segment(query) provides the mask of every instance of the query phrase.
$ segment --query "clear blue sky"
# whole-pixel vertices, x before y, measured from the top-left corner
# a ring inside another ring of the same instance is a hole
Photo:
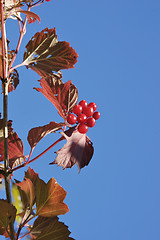
[[[131,1],[123,0],[76,1],[72,0],[52,0],[34,10],[41,18],[41,24],[31,24],[28,29],[29,34],[24,41],[23,46],[25,46],[29,39],[36,31],[40,31],[46,27],[56,27],[58,39],[68,41],[80,56],[74,69],[63,71],[63,81],[72,80],[79,90],[79,100],[84,99],[89,102],[95,101],[101,114],[101,118],[93,129],[89,131],[88,135],[94,143],[95,153],[88,167],[83,168],[79,175],[77,166],[63,171],[61,167],[49,166],[49,162],[53,161],[56,155],[55,153],[62,145],[57,146],[36,162],[30,166],[40,173],[40,177],[47,181],[53,176],[65,189],[68,193],[65,201],[70,208],[70,212],[60,218],[69,228],[72,233],[71,236],[77,240],[160,240],[160,234],[160,102],[160,1],[138,0]],[[57,121],[61,120],[52,104],[32,88],[39,86],[38,82],[39,76],[32,71],[25,68],[19,68],[21,82],[16,91],[10,94],[9,106],[10,110],[9,118],[13,120],[14,129],[24,141],[25,147],[25,154],[28,154],[29,148],[26,138],[28,130],[33,127],[44,125],[52,121]],[[38,144],[35,156],[41,149],[50,145],[59,136],[52,134]],[[15,40],[16,36],[14,28],[9,27],[9,19],[7,34],[10,41]],[[14,176],[18,179],[23,179],[23,169]],[[19,61],[23,60],[21,54]]]

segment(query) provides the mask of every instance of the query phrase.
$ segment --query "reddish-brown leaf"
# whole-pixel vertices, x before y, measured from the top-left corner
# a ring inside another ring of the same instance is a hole
[[[16,182],[16,184],[18,188],[19,193],[21,197],[21,199],[23,206],[23,210],[25,210],[29,207],[33,205],[34,205],[35,201],[35,200],[33,196],[35,196],[35,186],[37,178],[39,178],[38,174],[34,172],[34,170],[29,167],[27,171],[26,173],[25,171],[25,177],[23,182],[22,182],[15,180]],[[26,195],[27,191],[30,191],[31,193],[31,197]],[[28,182],[28,190],[26,185],[25,187],[26,182],[24,182],[25,180],[26,178]],[[29,186],[31,186],[30,188],[29,190]],[[31,203],[33,204],[30,204]]]
[[[56,217],[48,218],[39,216],[35,221],[31,230],[31,234],[30,232],[32,238],[30,239],[43,240],[74,240],[74,239],[69,237],[70,233],[71,232],[67,229],[69,228],[61,222],[59,222],[58,217]]]
[[[68,114],[72,109],[77,102],[78,100],[78,92],[77,88],[73,85],[71,81],[69,81],[65,83],[62,82],[62,80],[57,78],[57,76],[54,76],[46,78],[41,78],[40,83],[40,84],[42,88],[35,88],[35,89],[43,94],[57,109],[60,116],[65,119]]]
[[[62,123],[50,122],[49,124],[42,126],[33,128],[29,131],[27,139],[32,149],[33,148],[34,148],[38,142],[48,134],[51,133],[56,132],[58,130],[62,129],[62,126],[64,126],[64,123]]]
[[[28,43],[26,47],[27,50],[24,54],[24,62],[21,64],[32,69],[42,76],[45,77],[43,76],[51,75],[55,70],[56,72],[62,69],[66,69],[73,68],[75,63],[77,62],[77,59],[78,55],[68,42],[58,42],[57,37],[55,30],[55,28],[51,29],[46,28],[40,32],[37,32],[31,39]]]
[[[28,207],[32,208],[35,202],[36,204],[36,215],[39,215],[45,217],[51,217],[56,216],[62,214],[64,214],[69,211],[67,205],[63,202],[67,194],[65,190],[58,184],[54,178],[52,178],[46,183],[41,179],[39,178],[38,174],[34,172],[35,171],[30,168],[29,168],[25,175],[23,182],[18,182],[16,179],[16,181],[23,205],[24,210],[28,208]]]
[[[8,88],[8,92],[10,92],[14,90],[15,90],[19,83],[19,75],[16,69],[13,70],[15,71],[12,71],[9,78],[10,78],[10,80]]]
[[[7,202],[7,200],[0,199],[0,235],[3,235],[6,231],[10,222],[12,221],[13,223],[15,220],[16,215],[16,211],[17,211],[15,207]]]
[[[48,181],[47,185],[43,180],[39,179],[37,179],[36,184],[36,205],[37,209],[36,214],[45,217],[51,217],[67,213],[69,210],[66,204],[63,202],[65,198],[67,193],[66,192],[56,181],[54,178],[52,178]]]
[[[16,185],[20,187],[23,192],[25,192],[27,200],[27,202],[30,207],[31,210],[32,207],[35,199],[35,195],[34,186],[31,180],[27,178],[24,178],[23,182],[17,183]]]
[[[27,171],[26,173],[25,171],[25,178],[27,178],[31,180],[34,185],[35,185],[36,180],[40,177],[39,176],[37,172],[36,174],[35,171],[29,167]]]
[[[17,166],[17,163],[21,164],[24,160],[25,159],[24,152],[23,143],[21,139],[18,136],[16,132],[11,132],[8,137],[8,150],[9,160],[9,164],[10,168],[15,168],[13,167]],[[4,141],[3,141],[1,142],[0,143],[0,152],[1,158],[0,156],[0,161],[3,161],[4,159]]]
[[[76,164],[78,165],[79,170],[85,166],[88,165],[93,155],[94,149],[92,145],[94,145],[93,144],[90,139],[85,135],[87,134],[82,134],[80,133],[79,133],[74,127],[61,134],[66,138],[67,142],[62,149],[61,149],[56,152],[57,154],[57,156],[54,162],[50,163],[51,164],[58,164],[58,165],[63,167],[63,169],[70,168]]]

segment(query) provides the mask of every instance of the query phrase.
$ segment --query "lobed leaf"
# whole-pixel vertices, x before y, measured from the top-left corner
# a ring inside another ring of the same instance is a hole
[[[73,85],[71,81],[69,81],[65,83],[63,83],[61,79],[56,76],[58,75],[56,75],[46,78],[41,78],[40,83],[40,84],[42,88],[35,88],[35,89],[43,94],[57,109],[60,116],[64,119],[65,119],[68,114],[73,108],[76,103],[77,103],[78,99],[78,92],[77,88]]]
[[[18,182],[16,179],[16,184],[18,188],[21,198],[23,205],[23,209],[26,210],[29,206],[30,210],[31,210],[34,204],[36,203],[36,215],[34,216],[39,215],[45,217],[53,217],[62,214],[64,214],[69,211],[67,205],[63,202],[66,196],[66,191],[58,184],[54,178],[52,178],[46,183],[41,179],[39,177],[37,173],[35,173],[33,169],[29,168],[25,175],[23,182]]]
[[[58,166],[62,166],[64,168],[62,169],[70,168],[76,164],[78,165],[79,170],[85,166],[88,165],[93,155],[94,150],[93,145],[93,144],[89,138],[84,134],[79,133],[75,128],[76,127],[74,127],[62,133],[61,134],[66,138],[67,142],[61,149],[56,152],[57,154],[56,160],[49,164],[58,164]]]
[[[62,126],[64,126],[64,123],[62,123],[50,122],[49,124],[42,126],[33,128],[29,131],[27,139],[32,149],[33,148],[34,148],[41,139],[44,138],[47,134],[55,132],[58,130],[62,129]]]
[[[30,239],[43,240],[74,240],[73,238],[69,237],[70,233],[71,232],[67,229],[69,228],[61,222],[59,222],[58,217],[56,217],[48,218],[39,216],[35,221],[32,228],[30,233],[32,238]]]
[[[37,32],[31,39],[26,46],[26,52],[24,53],[23,62],[22,64],[30,68],[35,71],[40,75],[44,77],[45,76],[51,75],[54,71],[58,71],[61,69],[66,69],[73,68],[75,63],[77,62],[77,59],[78,55],[68,42],[58,42],[57,37],[55,30],[55,28],[51,29],[46,28],[40,32]]]
[[[67,193],[66,192],[56,181],[54,178],[52,178],[48,181],[47,185],[43,180],[39,179],[37,179],[36,184],[36,207],[37,209],[36,214],[42,216],[47,217],[51,217],[67,213],[69,210],[67,206],[63,201],[65,198]]]

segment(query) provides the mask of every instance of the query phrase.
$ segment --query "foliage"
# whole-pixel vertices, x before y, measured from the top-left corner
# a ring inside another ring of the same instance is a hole
[[[34,7],[45,3],[44,0],[6,0],[1,3],[1,9],[0,13],[1,19],[0,63],[0,75],[2,83],[3,101],[3,117],[0,121],[0,161],[5,163],[0,165],[0,179],[4,178],[5,182],[6,196],[6,200],[0,198],[0,207],[1,211],[0,218],[0,235],[4,235],[7,238],[19,240],[26,237],[33,239],[49,240],[60,239],[67,240],[71,239],[68,227],[58,220],[58,215],[62,215],[68,212],[69,208],[64,202],[67,193],[56,181],[53,177],[46,183],[39,177],[39,174],[29,167],[22,182],[13,179],[14,172],[28,165],[32,162],[38,159],[50,149],[63,140],[67,141],[62,148],[56,151],[57,155],[56,159],[49,164],[57,164],[64,169],[73,167],[76,163],[80,171],[84,167],[89,164],[94,152],[93,144],[87,135],[79,132],[78,127],[79,122],[76,121],[74,127],[68,123],[67,118],[72,112],[76,108],[82,111],[82,107],[77,107],[78,97],[78,90],[71,80],[63,83],[61,70],[73,68],[77,61],[78,55],[68,42],[62,41],[58,41],[55,28],[50,29],[46,28],[40,32],[37,32],[30,40],[26,46],[22,63],[13,66],[18,53],[25,33],[27,29],[27,24],[34,23],[37,19],[40,23],[40,17],[30,10]],[[41,93],[54,105],[62,119],[60,123],[53,121],[42,126],[33,127],[28,133],[27,139],[31,149],[29,154],[25,156],[23,142],[12,128],[12,121],[7,119],[7,106],[8,92],[14,91],[20,82],[19,75],[17,68],[24,65],[39,74],[40,78],[40,87],[34,89]],[[14,50],[9,49],[9,40],[7,40],[5,30],[5,23],[9,17],[18,22],[20,35],[17,41],[17,45]],[[32,159],[32,153],[39,142],[48,134],[60,132],[62,136],[44,150],[37,156]],[[11,182],[12,194],[13,202],[11,198],[10,184]]]

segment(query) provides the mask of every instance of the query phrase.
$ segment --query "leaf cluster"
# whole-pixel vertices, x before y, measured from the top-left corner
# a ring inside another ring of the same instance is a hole
[[[4,15],[4,20],[11,18],[18,21],[20,34],[16,47],[12,50],[9,49],[9,41],[2,36],[0,40],[0,78],[4,80],[3,61],[4,63],[4,41],[5,43],[6,53],[5,57],[6,61],[7,75],[6,81],[7,81],[8,92],[15,90],[20,82],[19,75],[17,68],[23,66],[31,69],[39,75],[39,79],[40,87],[33,88],[38,92],[42,94],[46,99],[50,101],[57,110],[62,120],[59,124],[52,120],[44,125],[31,128],[28,134],[27,139],[30,146],[30,154],[24,155],[24,145],[17,132],[13,131],[11,120],[7,122],[7,128],[8,164],[0,164],[0,182],[8,176],[11,181],[15,171],[28,165],[39,158],[58,143],[65,140],[64,146],[56,152],[56,157],[49,165],[56,164],[64,169],[73,167],[76,163],[79,170],[88,165],[93,155],[94,150],[92,142],[86,134],[79,133],[77,129],[77,125],[73,126],[67,123],[67,117],[72,111],[78,100],[78,90],[71,80],[63,82],[62,74],[61,70],[73,68],[77,61],[78,55],[68,42],[64,41],[58,41],[55,28],[50,29],[46,28],[34,35],[27,44],[23,56],[23,61],[14,67],[14,63],[20,48],[22,40],[26,32],[27,23],[34,23],[37,19],[40,23],[40,17],[30,10],[34,7],[45,2],[42,0],[5,0]],[[12,187],[13,203],[6,200],[0,199],[0,209],[2,209],[0,215],[0,234],[11,239],[12,234],[10,226],[17,224],[17,230],[15,233],[16,240],[29,236],[31,240],[35,239],[42,240],[52,240],[56,239],[65,240],[69,240],[70,231],[66,225],[59,221],[58,215],[63,215],[69,211],[68,207],[64,202],[67,193],[57,182],[53,177],[46,183],[44,182],[34,170],[29,167],[22,182],[16,180],[12,182]],[[49,134],[59,132],[61,132],[61,137],[38,155],[33,158],[33,152],[38,143]],[[0,161],[5,163],[5,146],[6,142],[4,127],[4,117],[0,121]],[[5,81],[2,81],[3,86]]]

